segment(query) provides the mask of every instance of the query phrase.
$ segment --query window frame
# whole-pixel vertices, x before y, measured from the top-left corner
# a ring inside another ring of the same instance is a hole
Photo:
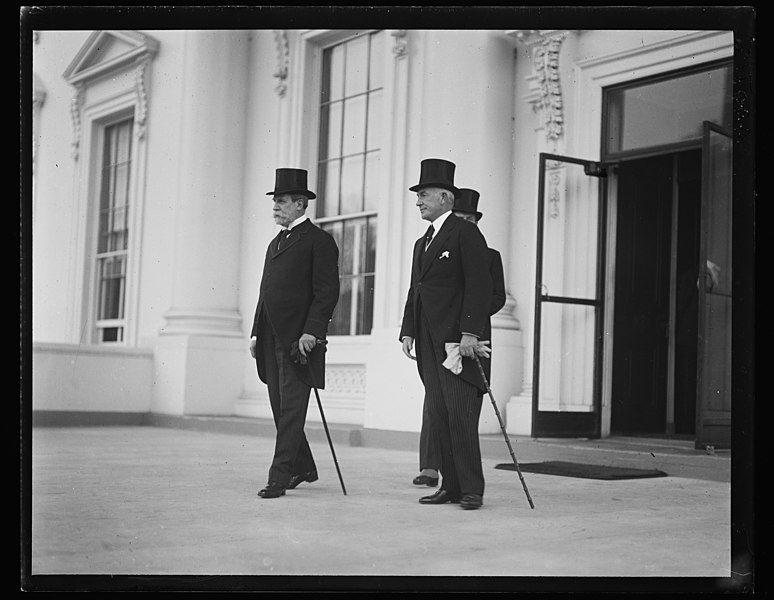
[[[305,32],[300,35],[301,42],[308,44],[307,53],[296,53],[306,57],[305,69],[310,75],[305,79],[312,82],[303,94],[302,111],[309,119],[305,131],[309,133],[303,146],[302,161],[309,165],[309,180],[313,190],[317,188],[319,182],[318,171],[320,160],[320,153],[319,149],[322,113],[321,102],[323,67],[323,57],[325,50],[365,35],[381,32],[387,37],[387,30],[373,29],[358,30]],[[374,270],[372,275],[374,283],[374,297],[371,302],[370,330],[363,333],[329,334],[331,338],[355,339],[369,337],[376,324],[376,283],[378,279],[378,240],[384,235],[379,218],[381,205],[373,210],[363,210],[342,215],[318,216],[319,205],[313,200],[315,213],[312,217],[314,222],[321,226],[333,223],[341,223],[356,219],[377,217],[376,232],[377,246],[375,250]],[[357,330],[357,310],[350,309],[350,332]],[[382,158],[385,152],[384,135],[378,152]],[[351,277],[363,282],[368,275],[360,272],[357,277]],[[387,95],[384,81],[381,86],[383,97]],[[382,160],[379,169],[383,175],[385,166]],[[367,150],[357,155],[367,156]],[[385,42],[384,51],[388,51],[388,46]],[[386,110],[384,102],[381,109]],[[353,290],[352,297],[357,298]]]
[[[93,228],[92,236],[91,268],[90,297],[93,304],[90,313],[92,343],[99,345],[125,345],[127,333],[127,312],[128,308],[130,258],[132,254],[134,199],[133,175],[135,170],[134,155],[136,143],[134,111],[129,112],[125,110],[112,115],[108,118],[95,123],[96,144],[94,150],[94,194],[92,200],[90,224]],[[121,251],[115,250],[100,252],[98,248],[99,244],[101,201],[101,191],[103,182],[106,133],[109,127],[131,120],[130,132],[131,144],[129,156],[130,169],[127,184],[127,234],[126,249]],[[100,270],[100,260],[123,254],[125,262],[124,270],[123,299],[123,318],[100,319],[101,289],[102,278]],[[121,340],[109,341],[102,339],[103,331],[110,328],[121,328]]]
[[[149,96],[147,84],[154,59],[159,49],[159,42],[151,36],[133,30],[98,30],[92,32],[63,73],[64,80],[76,89],[71,104],[71,117],[73,121],[73,158],[78,164],[75,170],[74,195],[76,199],[72,227],[77,242],[73,250],[73,274],[67,294],[74,309],[67,317],[71,340],[79,344],[92,344],[96,342],[95,318],[98,298],[95,282],[100,172],[105,127],[128,117],[133,117],[131,163],[129,189],[133,191],[130,201],[129,232],[125,287],[125,328],[122,342],[104,342],[99,346],[138,346],[140,261],[145,192],[147,148],[146,130],[149,113]],[[118,53],[105,60],[104,50],[112,45]]]
[[[309,189],[317,190],[317,161],[319,144],[322,49],[362,34],[382,30],[385,35],[384,55],[382,59],[384,96],[381,109],[387,117],[382,124],[381,155],[380,165],[382,197],[378,212],[375,265],[373,318],[371,334],[391,339],[400,323],[409,275],[404,267],[401,253],[391,252],[397,242],[402,247],[413,242],[415,236],[402,224],[415,216],[412,202],[395,202],[389,200],[401,196],[414,182],[414,164],[410,167],[411,175],[407,174],[409,156],[394,149],[405,147],[410,125],[409,66],[413,41],[418,41],[416,31],[375,29],[356,30],[288,30],[290,66],[287,92],[281,101],[277,154],[277,164],[296,165],[309,170]],[[354,336],[331,336],[332,343],[343,352],[343,348],[362,348],[373,339],[366,334]]]

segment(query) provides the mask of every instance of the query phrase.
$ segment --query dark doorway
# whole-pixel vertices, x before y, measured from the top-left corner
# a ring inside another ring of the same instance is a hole
[[[696,357],[698,229],[701,183],[701,152],[693,150],[620,162],[618,174],[613,369],[611,419],[611,432],[619,434],[692,434],[695,430],[696,382]],[[673,379],[674,395],[670,389],[670,373]]]

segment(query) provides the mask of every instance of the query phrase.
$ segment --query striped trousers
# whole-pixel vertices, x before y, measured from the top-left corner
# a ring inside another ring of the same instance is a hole
[[[292,476],[316,470],[315,462],[304,431],[311,388],[297,376],[287,348],[282,347],[274,334],[272,327],[262,314],[262,338],[258,342],[264,344],[263,349],[265,355],[267,384],[270,402],[276,429],[275,452],[268,476],[268,481],[275,481],[286,486]]]
[[[463,494],[472,493],[484,496],[484,480],[478,430],[482,398],[477,388],[446,369],[442,364],[446,357],[443,340],[434,340],[426,318],[421,308],[419,312],[416,350],[425,389],[425,404],[432,434],[440,450],[440,471],[442,479],[440,488],[452,494]]]

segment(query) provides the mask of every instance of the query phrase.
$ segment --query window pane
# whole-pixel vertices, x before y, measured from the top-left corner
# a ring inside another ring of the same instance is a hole
[[[364,201],[364,211],[377,210],[380,198],[380,152],[371,152],[366,155],[366,167]]]
[[[358,305],[359,307],[356,333],[360,335],[369,335],[372,329],[373,323],[372,317],[373,313],[374,287],[374,275],[368,275],[363,277],[360,283],[358,297]]]
[[[363,202],[363,155],[358,155],[344,159],[342,165],[341,188],[341,201],[340,214],[345,214],[362,211]]]
[[[340,274],[342,271],[342,261],[343,263],[342,252],[343,226],[344,222],[334,222],[332,223],[326,223],[321,225],[321,228],[331,234],[339,250],[339,263],[338,265]]]
[[[323,191],[318,197],[318,216],[324,217],[329,216],[334,216],[338,214],[339,185],[340,177],[340,161],[336,159],[326,163],[321,163],[319,171],[319,190]]]
[[[329,335],[350,335],[350,319],[352,303],[351,290],[351,278],[342,276],[340,282],[340,293],[339,300],[335,309],[329,328]]]
[[[366,96],[358,96],[358,97],[346,100],[344,104],[344,125],[342,149],[342,155],[347,155],[365,151],[366,105]]]
[[[123,256],[102,259],[101,269],[100,294],[100,300],[98,316],[98,320],[111,319],[119,319],[123,318],[124,301],[124,282],[125,278],[124,268],[125,262]]]
[[[379,149],[381,144],[381,138],[383,122],[382,111],[382,92],[373,92],[368,95],[368,112],[367,135],[367,150]]]
[[[346,43],[346,62],[345,85],[345,96],[349,97],[355,94],[361,93],[367,91],[368,75],[368,52],[369,36],[361,36]]]
[[[342,111],[344,105],[340,102],[336,102],[331,104],[325,105],[321,108],[320,158],[322,160],[341,156]]]
[[[376,243],[377,219],[376,217],[371,217],[367,219],[367,234],[366,249],[364,265],[362,272],[369,273],[375,273]]]
[[[130,123],[123,123],[118,125],[117,124],[116,157],[116,163],[120,164],[129,162],[131,151],[131,130]]]
[[[357,272],[355,268],[357,263],[356,254],[360,249],[356,245],[356,230],[357,226],[354,221],[344,221],[342,245],[338,248],[340,249],[341,263],[340,272],[341,276],[353,274]]]
[[[323,68],[322,102],[326,102],[341,99],[343,94],[343,84],[344,50],[343,46],[339,45],[324,51]]]
[[[383,71],[382,67],[384,58],[385,32],[379,32],[370,36],[371,45],[370,52],[370,58],[369,87],[371,90],[383,87]]]
[[[607,152],[617,152],[698,139],[702,136],[702,123],[706,120],[731,130],[732,106],[732,71],[729,65],[703,72],[690,74],[664,81],[655,82],[609,92],[608,101],[608,129]]]
[[[581,305],[559,304],[544,302],[542,306],[542,322],[541,326],[539,390],[538,404],[541,411],[561,411],[588,412],[593,410],[594,404],[594,365],[595,323],[596,313],[594,307]]]
[[[102,329],[102,342],[114,342],[121,341],[123,336],[123,328],[113,327]]]

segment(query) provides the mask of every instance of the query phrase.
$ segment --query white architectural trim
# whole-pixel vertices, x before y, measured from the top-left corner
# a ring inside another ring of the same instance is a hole
[[[115,75],[135,65],[135,74],[134,83],[140,109],[135,115],[136,134],[140,137],[144,136],[147,113],[147,92],[145,86],[145,72],[148,64],[158,51],[159,43],[149,36],[133,31],[106,30],[96,31],[91,34],[63,73],[63,78],[77,89],[71,103],[71,116],[73,123],[72,157],[77,160],[80,152],[81,120],[85,90],[95,81]],[[111,55],[111,51],[117,51],[116,55]]]
[[[77,241],[71,264],[73,272],[69,294],[74,308],[69,325],[71,339],[77,343],[92,343],[95,304],[93,261],[96,220],[94,214],[98,191],[102,133],[107,125],[130,116],[134,119],[134,139],[132,155],[129,253],[127,257],[124,345],[134,346],[138,338],[139,292],[147,146],[145,138],[148,113],[147,71],[151,60],[158,50],[158,42],[147,36],[135,32],[99,31],[91,34],[64,73],[64,79],[76,87],[71,106],[74,134],[72,145],[74,159],[78,160],[82,150],[86,158],[74,171],[74,204],[72,230]],[[91,85],[97,81],[104,82],[100,94],[92,93]],[[114,56],[108,56],[111,49],[119,53]]]
[[[676,33],[675,37],[645,45],[639,45],[623,50],[578,61],[574,64],[575,96],[575,108],[568,137],[570,142],[569,155],[597,160],[601,155],[602,107],[603,88],[609,86],[690,67],[733,56],[733,33],[729,31],[690,31]],[[615,276],[615,217],[617,210],[615,191],[615,177],[609,181],[607,240],[604,329],[602,395],[601,436],[608,436],[610,432],[612,377],[613,328]]]
[[[159,44],[155,39],[135,31],[107,30],[93,32],[70,63],[63,74],[66,81],[73,85],[90,82],[98,78],[112,74],[116,71],[123,69],[134,63],[145,60],[156,54]],[[120,43],[126,49],[117,55],[104,60],[100,59],[107,48],[116,43]]]
[[[602,106],[602,88],[625,82],[682,69],[733,56],[733,33],[729,31],[694,31],[689,32],[676,32],[676,37],[646,45],[640,45],[621,51],[579,61],[574,64],[575,94],[575,108],[571,125],[573,135],[568,136],[572,147],[567,150],[572,155],[598,160],[601,150]]]

